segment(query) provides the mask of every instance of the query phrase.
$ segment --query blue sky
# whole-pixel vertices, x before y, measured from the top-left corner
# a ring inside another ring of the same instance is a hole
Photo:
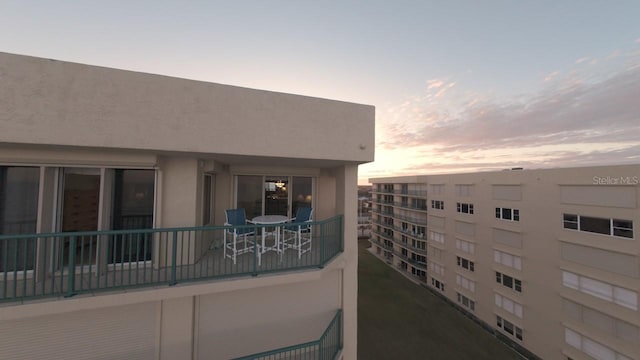
[[[640,1],[161,1],[0,1],[0,51],[106,66],[241,86],[376,105],[376,161],[359,168],[363,183],[367,177],[502,169],[517,166],[529,168],[607,164],[640,163]]]

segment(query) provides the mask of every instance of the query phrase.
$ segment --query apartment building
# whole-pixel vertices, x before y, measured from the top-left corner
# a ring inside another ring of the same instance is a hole
[[[432,290],[528,357],[547,359],[612,359],[640,359],[640,316],[638,310],[638,294],[640,287],[640,245],[638,241],[640,165],[529,170],[515,169],[507,171],[381,178],[369,179],[373,185],[373,230],[371,251],[395,268]]]
[[[4,53],[0,53],[0,339],[0,359],[208,359],[261,358],[265,356],[356,359],[357,341],[357,166],[374,159],[374,108],[370,106],[99,67]],[[312,222],[298,223],[227,225],[227,209],[244,208],[247,220],[268,214],[291,220],[300,208],[312,208]],[[295,247],[303,235],[307,248]],[[235,246],[246,245],[242,252]]]

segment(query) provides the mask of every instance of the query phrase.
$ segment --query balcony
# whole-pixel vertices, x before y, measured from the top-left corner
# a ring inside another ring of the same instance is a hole
[[[260,254],[258,246],[262,239],[262,231],[273,230],[271,225],[245,225],[240,227],[253,229],[253,251],[238,256],[235,263],[224,255],[223,234],[234,227],[218,226],[158,229],[119,230],[64,233],[5,235],[0,236],[0,301],[7,302],[95,293],[106,291],[154,286],[170,286],[180,283],[202,281],[323,267],[344,250],[343,217],[339,215],[325,220],[311,222],[312,230],[312,250],[300,255],[296,250],[271,251]],[[267,241],[275,240],[267,236]]]
[[[427,220],[426,216],[422,217],[414,217],[399,215],[395,215],[394,218],[399,220],[403,220],[417,225],[427,225]]]
[[[308,342],[260,353],[233,359],[236,360],[259,360],[282,359],[328,359],[326,360],[335,359],[342,347],[342,336],[341,332],[342,326],[342,311],[339,310],[318,340]]]

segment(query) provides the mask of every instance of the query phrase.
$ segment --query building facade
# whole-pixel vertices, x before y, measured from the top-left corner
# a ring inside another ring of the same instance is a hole
[[[638,310],[638,292],[640,288],[640,246],[636,227],[640,220],[639,193],[640,165],[530,170],[515,169],[507,171],[369,179],[373,185],[373,218],[372,251],[392,266],[442,296],[492,332],[527,356],[548,359],[640,359],[640,316]]]
[[[357,166],[374,159],[374,107],[368,106],[10,54],[0,53],[0,339],[0,359],[34,358],[219,359],[239,358],[265,352],[356,359],[357,341]],[[298,207],[313,208],[309,250],[303,254],[284,246],[286,227],[261,225],[225,226],[227,209],[244,208],[248,220],[265,214],[293,218]],[[249,251],[230,256],[232,240],[248,231]]]

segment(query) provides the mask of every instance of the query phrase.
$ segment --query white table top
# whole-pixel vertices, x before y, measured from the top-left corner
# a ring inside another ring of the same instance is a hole
[[[278,224],[285,223],[289,221],[289,219],[287,216],[279,215],[264,215],[262,216],[258,216],[252,219],[251,222],[255,224]]]

